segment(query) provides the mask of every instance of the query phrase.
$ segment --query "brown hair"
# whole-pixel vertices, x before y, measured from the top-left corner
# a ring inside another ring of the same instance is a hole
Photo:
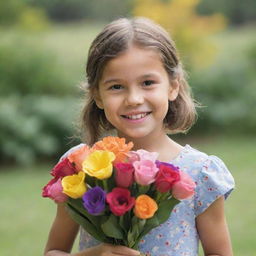
[[[162,59],[165,68],[171,79],[178,79],[180,84],[179,93],[177,97],[174,101],[169,101],[169,108],[166,116],[164,120],[165,127],[172,133],[186,132],[192,126],[195,121],[196,115],[195,103],[191,95],[190,88],[186,80],[185,75],[174,44],[168,33],[159,25],[148,19],[139,17],[130,19],[124,18],[118,19],[107,25],[99,35],[94,40],[89,50],[86,71],[87,78],[86,99],[86,103],[83,109],[82,116],[82,128],[83,134],[87,137],[86,141],[90,145],[96,142],[104,131],[108,131],[114,128],[108,121],[105,116],[104,111],[96,106],[94,98],[103,71],[108,61],[116,57],[121,53],[128,49],[131,44],[135,44],[139,46],[156,49],[159,53]]]

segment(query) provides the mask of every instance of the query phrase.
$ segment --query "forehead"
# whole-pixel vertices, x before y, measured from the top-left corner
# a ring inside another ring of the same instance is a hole
[[[165,71],[161,56],[159,52],[155,49],[151,48],[144,48],[135,46],[131,46],[126,50],[116,57],[108,61],[105,66],[102,74],[101,81],[109,77],[123,75],[123,74],[135,76],[137,75],[141,75],[141,73],[158,72],[163,72]]]

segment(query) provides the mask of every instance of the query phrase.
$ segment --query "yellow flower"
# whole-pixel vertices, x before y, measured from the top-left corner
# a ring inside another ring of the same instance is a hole
[[[88,155],[84,162],[83,161],[82,167],[84,172],[91,176],[101,180],[109,178],[112,174],[113,168],[112,162],[113,162],[115,158],[115,154],[109,151],[95,150],[95,151]]]
[[[62,180],[63,193],[67,195],[72,198],[76,199],[82,197],[83,195],[86,191],[86,187],[84,182],[85,178],[85,173],[81,171],[77,174],[67,176],[65,176]]]

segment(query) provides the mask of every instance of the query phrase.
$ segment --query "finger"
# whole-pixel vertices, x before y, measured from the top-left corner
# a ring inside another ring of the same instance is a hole
[[[140,255],[140,252],[136,250],[129,248],[125,246],[117,245],[118,246],[113,246],[112,253],[118,254],[121,255],[138,256]]]

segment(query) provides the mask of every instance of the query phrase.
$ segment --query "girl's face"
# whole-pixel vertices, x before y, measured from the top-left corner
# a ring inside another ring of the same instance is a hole
[[[173,101],[177,96],[179,87],[178,83],[174,81],[171,86],[169,78],[158,52],[151,49],[140,48],[136,46],[131,46],[128,50],[108,62],[103,71],[99,84],[99,90],[95,98],[98,107],[104,110],[107,119],[117,130],[119,136],[131,139],[148,138],[156,138],[165,132],[163,122],[168,110],[168,100]]]

